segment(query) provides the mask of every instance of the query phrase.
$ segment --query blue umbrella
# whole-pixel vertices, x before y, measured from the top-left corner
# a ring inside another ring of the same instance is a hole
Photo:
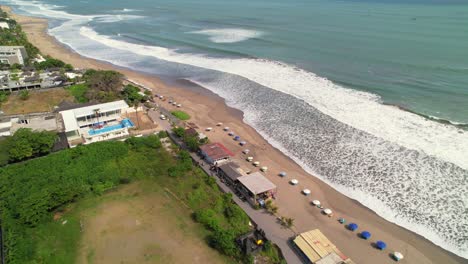
[[[278,174],[282,177],[285,177],[286,176],[286,172],[281,172]]]
[[[376,244],[377,249],[383,250],[384,249],[387,247],[386,243],[382,241],[377,241]]]
[[[364,231],[360,234],[361,238],[362,238],[366,240],[370,238],[371,237],[371,233],[367,231]]]
[[[240,136],[236,136],[235,135],[234,140],[238,141],[236,140],[240,140]]]
[[[352,231],[354,231],[358,229],[358,225],[354,223],[350,223],[348,226],[348,229]]]

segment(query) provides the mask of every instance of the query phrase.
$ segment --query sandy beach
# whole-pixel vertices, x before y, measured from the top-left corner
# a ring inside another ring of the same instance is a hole
[[[218,122],[222,122],[224,126],[228,126],[246,141],[251,152],[248,156],[253,156],[264,166],[269,166],[267,177],[278,186],[278,193],[276,203],[279,207],[279,215],[295,218],[295,229],[298,233],[318,228],[346,255],[358,263],[393,263],[388,254],[397,250],[405,255],[405,259],[400,263],[468,263],[468,260],[459,257],[435,245],[426,239],[414,233],[385,220],[357,202],[341,194],[317,178],[307,173],[292,160],[273,147],[259,134],[251,127],[242,121],[242,112],[226,106],[223,99],[209,91],[195,85],[180,85],[180,87],[166,84],[155,76],[151,76],[125,69],[103,62],[84,57],[59,43],[51,36],[47,34],[47,21],[44,19],[28,17],[12,14],[13,18],[21,24],[30,41],[40,49],[42,53],[62,60],[78,68],[93,68],[119,71],[133,81],[153,89],[156,93],[175,98],[177,102],[183,105],[182,109],[192,116],[191,122],[196,123],[202,130],[206,127],[213,127],[215,131],[205,132],[212,142],[222,142],[236,154],[236,158],[246,170],[256,170],[253,166],[245,161],[245,157],[241,152],[242,148],[220,128],[215,126]],[[368,241],[358,238],[357,233],[348,230],[336,221],[339,217],[343,217],[349,222],[359,223],[359,230],[369,230],[372,234],[372,238]],[[333,210],[334,216],[330,218],[321,214],[320,209],[313,207],[310,202],[316,199],[320,200],[325,207]],[[387,243],[388,248],[382,252],[372,247],[370,243],[381,239]],[[311,196],[303,196],[300,191],[306,187],[312,191]],[[296,186],[291,186],[288,181],[293,178],[298,179],[300,183]],[[286,171],[289,175],[284,178],[278,176],[279,171]],[[169,104],[161,102],[164,107],[171,109]]]

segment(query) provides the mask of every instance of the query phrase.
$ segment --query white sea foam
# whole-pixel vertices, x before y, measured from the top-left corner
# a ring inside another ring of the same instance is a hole
[[[132,20],[144,18],[143,16],[133,15],[111,15],[107,16],[102,15],[95,18],[96,21],[102,23],[112,23],[127,20]]]
[[[262,36],[265,33],[258,31],[239,28],[227,28],[223,29],[208,29],[190,32],[188,33],[204,35],[208,36],[211,41],[217,43],[235,43]]]
[[[91,28],[84,26],[88,20],[94,19],[99,16],[84,16],[69,14],[61,14],[59,10],[48,10],[41,15],[57,18],[65,18],[70,20],[60,26],[49,31],[60,40],[73,48],[79,40],[82,48],[87,43],[93,47],[97,44],[112,48],[102,49],[103,53],[107,52],[112,55],[102,54],[101,59],[107,59],[120,66],[129,66],[134,61],[129,61],[132,57],[127,55],[124,60],[124,54],[136,54],[144,56],[149,56],[168,61],[221,71],[240,76],[275,90],[291,95],[304,101],[329,116],[343,123],[387,141],[421,152],[447,162],[453,163],[466,170],[468,166],[468,133],[459,130],[451,126],[441,124],[427,120],[417,115],[406,112],[394,107],[380,104],[380,98],[374,95],[340,87],[327,80],[316,75],[283,63],[273,61],[257,59],[233,59],[213,58],[206,56],[194,54],[182,54],[174,50],[153,46],[148,46],[129,43],[98,34]],[[424,236],[439,245],[461,256],[468,258],[468,250],[456,247],[448,241],[444,241],[434,230],[412,220],[393,211],[381,201],[360,190],[358,182],[351,187],[330,182],[325,177],[321,178],[338,190],[359,201],[387,219],[399,224]],[[266,133],[260,129],[261,134],[283,151],[288,154],[288,148],[275,141]],[[424,187],[424,181],[432,180],[421,173],[415,176],[421,182],[416,185]],[[253,124],[254,117],[247,115],[252,115],[255,111],[246,111],[246,120]],[[296,161],[310,171],[313,170],[303,161],[295,157]],[[80,36],[86,37],[87,41],[77,37],[75,33],[79,28]],[[465,199],[460,206],[464,210],[468,201]],[[430,168],[421,168],[421,172],[429,172]],[[407,185],[402,181],[404,188],[412,188],[411,184]],[[118,60],[116,55],[110,53],[118,53],[123,55]],[[443,192],[438,189],[439,193],[443,198]],[[385,154],[385,149],[377,150]],[[207,86],[212,89],[219,92],[216,88]],[[412,175],[406,175],[409,181]],[[457,212],[449,212],[455,216]],[[41,6],[46,9],[50,7]],[[435,186],[432,181],[431,186]]]

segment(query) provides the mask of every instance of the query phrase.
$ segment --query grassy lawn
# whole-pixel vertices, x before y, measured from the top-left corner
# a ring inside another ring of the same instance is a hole
[[[73,85],[67,88],[66,88],[73,96],[76,100],[76,101],[80,103],[84,103],[88,102],[88,100],[85,96],[85,95],[88,90],[88,86],[85,84],[75,84],[77,85]]]
[[[189,120],[191,118],[190,115],[183,111],[178,110],[176,111],[172,111],[171,114],[175,116],[177,118],[181,120]]]
[[[39,91],[30,91],[30,97],[26,100],[22,100],[18,93],[11,94],[6,102],[2,103],[1,110],[5,112],[5,114],[22,114],[38,112],[44,112],[53,111],[54,106],[56,106],[65,100],[75,102],[75,98],[66,90],[62,88],[54,88],[54,89]]]

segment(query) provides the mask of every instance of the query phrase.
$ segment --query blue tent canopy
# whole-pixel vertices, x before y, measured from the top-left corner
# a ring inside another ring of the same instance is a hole
[[[381,250],[385,249],[387,246],[385,242],[381,241],[377,241],[376,243],[376,247]]]
[[[234,140],[238,141],[236,140],[240,140],[240,136],[236,136],[235,135]]]
[[[371,237],[371,233],[367,231],[363,231],[360,235],[362,238],[367,240],[368,239]]]
[[[348,226],[348,229],[352,231],[354,231],[358,229],[358,225],[354,223],[350,223]]]

